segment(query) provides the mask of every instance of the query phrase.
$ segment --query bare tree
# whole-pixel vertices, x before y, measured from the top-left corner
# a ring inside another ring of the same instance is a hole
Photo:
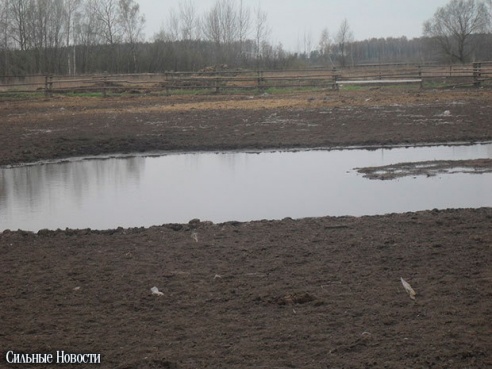
[[[100,22],[96,17],[92,16],[93,0],[88,0],[83,3],[80,11],[74,14],[74,44],[78,45],[80,52],[77,58],[77,64],[81,73],[85,73],[93,69],[94,46],[106,42],[101,35]]]
[[[165,36],[166,34],[165,40],[174,42],[179,40],[180,38],[179,30],[180,28],[180,20],[178,15],[176,11],[172,8],[171,8],[168,15],[167,27],[167,31],[165,31]]]
[[[304,30],[303,36],[304,54],[306,58],[309,58],[310,54],[312,50],[312,34],[311,30],[308,31]]]
[[[196,41],[200,39],[201,35],[201,31],[200,18],[197,12],[195,4],[193,0],[187,0],[179,4],[179,13],[180,17],[179,21],[181,37],[183,41],[181,44],[180,50],[181,64],[183,67],[194,71],[199,63],[199,58]]]
[[[10,21],[10,25],[9,30],[16,45],[22,51],[23,51],[29,48],[28,21],[28,14],[30,9],[33,5],[32,1],[20,0],[11,0],[8,7]]]
[[[328,28],[324,28],[321,33],[318,47],[321,58],[324,62],[330,61],[331,63],[331,58],[330,56],[332,44],[331,45],[331,40]]]
[[[231,44],[239,38],[238,15],[235,0],[222,0],[218,3],[219,7],[220,17],[219,16],[220,24],[222,31],[222,42],[227,45]]]
[[[11,13],[14,20],[12,27],[16,30],[17,42],[21,50],[32,50],[29,56],[34,58],[33,70],[38,73],[47,72],[59,72],[61,65],[61,48],[63,45],[63,14],[64,10],[63,5],[63,0],[30,0],[22,3],[14,1],[11,4]]]
[[[451,0],[446,6],[438,8],[433,17],[424,23],[424,36],[431,38],[438,46],[444,55],[448,57],[453,61],[458,61],[464,64],[475,49],[477,44],[473,40],[473,35],[486,32],[490,24],[490,14],[488,10],[487,5],[484,1],[476,0]]]
[[[0,0],[0,34],[1,38],[0,42],[2,42],[1,45],[4,46],[4,38],[3,38],[7,33],[7,28],[9,24],[9,16],[8,12],[9,8],[9,1],[7,0]]]
[[[179,13],[180,19],[179,28],[181,32],[181,38],[184,40],[193,40],[199,38],[200,30],[200,24],[198,15],[196,11],[196,6],[192,0],[188,0],[179,4]]]
[[[95,29],[99,34],[104,42],[109,46],[109,55],[107,55],[107,70],[112,73],[116,72],[118,69],[119,59],[117,53],[117,45],[121,42],[122,36],[122,29],[120,19],[119,4],[119,0],[89,0],[89,17],[93,17],[96,22]]]
[[[227,58],[227,53],[224,49],[228,48],[235,37],[235,33],[237,30],[235,27],[236,15],[233,8],[232,0],[217,0],[214,6],[204,15],[202,23],[202,28],[204,36],[215,44],[216,50],[216,62],[223,61]]]
[[[320,54],[327,54],[330,52],[331,42],[330,36],[328,28],[324,28],[321,33],[319,43],[319,48]]]
[[[8,0],[0,0],[0,50],[1,60],[4,62],[0,66],[0,74],[7,74],[9,69],[9,58],[8,54],[9,48],[9,38],[8,27],[10,22],[9,17],[9,11],[8,13],[9,4]]]
[[[64,11],[64,17],[66,33],[66,44],[68,47],[71,43],[72,33],[73,29],[73,18],[75,13],[79,7],[82,1],[83,0],[64,0],[64,5],[63,3]]]
[[[341,24],[336,37],[336,41],[338,48],[338,55],[341,67],[345,67],[347,64],[348,49],[348,44],[353,41],[354,37],[349,25],[347,19],[344,19]]]
[[[48,8],[49,13],[47,16],[47,32],[44,51],[47,56],[46,60],[48,64],[46,70],[52,73],[60,73],[62,69],[62,59],[64,43],[64,36],[66,24],[64,19],[65,9],[63,0],[50,0]]]
[[[130,47],[133,66],[133,72],[137,73],[137,46],[139,41],[141,41],[143,29],[145,22],[144,16],[140,15],[140,6],[133,0],[119,0],[119,15],[118,19],[122,30],[124,41],[128,43]]]
[[[262,56],[262,46],[266,41],[271,31],[267,23],[268,17],[267,13],[258,6],[255,10],[254,28],[255,42],[255,51],[257,62],[257,67],[260,68],[260,63]]]
[[[243,6],[243,0],[240,1],[238,12],[238,25],[239,51],[239,55],[242,56],[244,49],[244,44],[247,39],[249,34],[251,30],[251,22],[250,9]]]
[[[74,17],[76,12],[80,5],[82,0],[64,0],[64,19],[65,25],[66,43],[68,54],[67,52],[68,74],[76,74],[76,51],[75,42],[73,42],[73,49],[71,53],[70,50],[71,41],[75,41],[73,39]]]
[[[87,15],[94,17],[98,24],[98,30],[106,43],[110,45],[113,45],[121,41],[121,31],[119,19],[118,0],[89,0],[89,7],[86,11],[91,12]]]
[[[202,22],[202,30],[205,37],[210,41],[214,42],[218,46],[219,46],[223,38],[222,34],[222,30],[220,16],[221,18],[221,11],[220,4],[218,1],[211,9],[204,14]]]

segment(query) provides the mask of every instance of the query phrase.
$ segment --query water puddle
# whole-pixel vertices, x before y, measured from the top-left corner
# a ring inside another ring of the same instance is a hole
[[[477,145],[422,147],[367,150],[351,150],[243,153],[236,152],[171,154],[157,157],[141,157],[83,160],[0,169],[0,231],[22,229],[27,230],[77,228],[108,229],[119,227],[135,227],[174,223],[184,223],[194,218],[216,222],[311,217],[349,215],[359,216],[434,209],[492,206],[492,173],[476,174],[458,173],[398,178],[393,180],[377,181],[365,178],[353,168],[384,166],[397,163],[436,160],[465,160],[492,157],[492,143]]]

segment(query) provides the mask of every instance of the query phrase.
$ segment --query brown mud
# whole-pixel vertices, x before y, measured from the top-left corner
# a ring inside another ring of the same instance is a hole
[[[181,150],[227,150],[328,147],[357,145],[370,146],[425,143],[474,142],[492,140],[492,90],[449,91],[405,91],[388,88],[379,90],[348,91],[280,96],[267,95],[253,96],[193,96],[161,97],[151,96],[95,98],[56,97],[46,101],[34,101],[0,102],[0,165],[4,165],[57,158],[103,154]]]
[[[5,356],[9,350],[27,353],[101,353],[102,365],[73,366],[128,369],[173,368],[389,368],[393,369],[420,368],[481,369],[492,368],[492,208],[456,209],[366,217],[331,217],[217,224],[201,221],[144,228],[101,231],[81,230],[0,233],[0,367],[21,368],[25,365],[6,365]],[[0,165],[7,165],[74,156],[170,150],[212,150],[314,147],[491,141],[492,91],[404,91],[389,89],[275,97],[270,96],[152,97],[89,99],[61,97],[46,101],[0,102]],[[399,278],[404,278],[416,292],[415,301],[406,293]],[[151,294],[155,285],[164,295]],[[26,367],[71,367],[64,365]]]

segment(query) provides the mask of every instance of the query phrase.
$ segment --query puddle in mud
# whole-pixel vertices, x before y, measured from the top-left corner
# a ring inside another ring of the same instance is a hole
[[[77,228],[101,229],[148,226],[169,223],[184,223],[194,218],[216,222],[327,216],[352,215],[358,216],[434,209],[492,206],[492,174],[467,174],[459,173],[399,178],[389,181],[375,181],[363,177],[354,168],[383,166],[397,163],[436,160],[465,160],[492,157],[492,143],[478,145],[356,150],[243,153],[236,152],[171,154],[157,157],[139,157],[84,160],[0,169],[0,231],[22,229],[27,230]]]

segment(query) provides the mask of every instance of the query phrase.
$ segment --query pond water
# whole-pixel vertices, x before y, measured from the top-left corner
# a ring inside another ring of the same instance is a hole
[[[432,177],[407,177],[389,181],[368,180],[353,169],[368,166],[379,166],[403,162],[433,160],[457,160],[483,158],[492,158],[492,143],[477,145],[422,147],[367,150],[324,150],[247,153],[243,152],[169,154],[155,157],[147,156],[77,160],[0,169],[0,231],[21,229],[26,230],[77,228],[107,229],[119,227],[135,227],[174,223],[184,223],[194,218],[216,222],[309,217],[351,215],[359,216],[434,209],[492,206],[492,174],[445,174]]]

